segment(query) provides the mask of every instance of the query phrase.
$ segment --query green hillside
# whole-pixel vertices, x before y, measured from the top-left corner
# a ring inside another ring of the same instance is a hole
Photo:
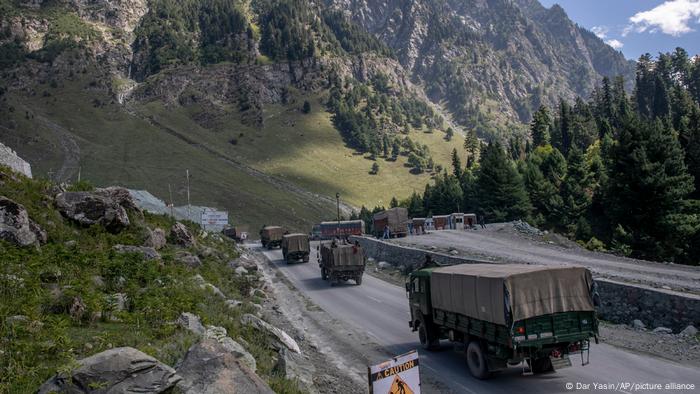
[[[123,106],[98,93],[85,94],[90,79],[75,79],[52,87],[48,84],[36,87],[43,93],[34,95],[16,91],[5,93],[4,111],[9,115],[3,130],[3,140],[33,165],[35,175],[56,177],[64,165],[62,176],[74,182],[78,175],[98,185],[118,184],[137,189],[146,189],[168,202],[170,185],[176,205],[186,204],[185,170],[189,169],[191,177],[191,199],[193,204],[213,206],[229,210],[232,222],[256,227],[264,223],[279,223],[306,231],[312,223],[335,217],[334,194],[339,191],[344,202],[354,206],[388,204],[387,195],[405,197],[415,190],[420,191],[431,176],[428,172],[413,175],[406,166],[406,156],[401,156],[395,161],[377,157],[380,168],[378,175],[370,175],[373,161],[347,147],[332,122],[319,97],[300,97],[287,105],[269,105],[264,107],[265,122],[261,129],[242,125],[239,113],[233,111],[218,122],[218,128],[205,129],[192,120],[196,107],[165,106],[162,102],[153,101],[145,105]],[[449,165],[451,149],[461,147],[463,140],[459,135],[447,142],[442,131],[411,131],[410,136],[415,142],[428,145],[436,164]],[[311,113],[305,114],[299,110],[304,99],[311,101]],[[77,153],[65,139],[74,141],[80,149]]]

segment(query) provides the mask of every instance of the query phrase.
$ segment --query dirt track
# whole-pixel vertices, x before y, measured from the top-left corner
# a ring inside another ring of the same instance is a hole
[[[571,242],[549,235],[540,236],[520,233],[514,229],[512,223],[489,224],[486,229],[461,231],[455,230],[435,231],[429,234],[396,239],[392,242],[422,249],[428,249],[448,253],[452,250],[458,251],[459,255],[490,260],[496,262],[512,262],[554,265],[563,264],[573,264],[586,266],[597,276],[630,283],[636,283],[664,289],[700,294],[700,269],[696,267],[636,260],[607,254],[588,251]]]

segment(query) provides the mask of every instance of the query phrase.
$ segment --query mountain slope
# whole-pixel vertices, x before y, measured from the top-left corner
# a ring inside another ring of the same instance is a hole
[[[98,184],[119,183],[136,188],[147,188],[163,199],[183,203],[186,168],[192,173],[192,203],[218,206],[232,211],[233,222],[255,226],[276,221],[302,231],[315,221],[334,218],[336,191],[348,205],[385,205],[391,196],[405,197],[422,186],[442,168],[449,168],[453,148],[463,153],[460,128],[474,127],[486,138],[520,132],[533,107],[589,90],[599,76],[626,72],[624,58],[553,10],[522,11],[528,5],[495,0],[476,2],[359,2],[318,4],[302,0],[196,0],[54,1],[0,0],[0,133],[0,139],[28,159],[40,173],[59,180],[89,179]],[[558,29],[568,29],[578,47],[558,38]],[[379,174],[369,173],[376,162]],[[591,61],[576,61],[578,55]]]

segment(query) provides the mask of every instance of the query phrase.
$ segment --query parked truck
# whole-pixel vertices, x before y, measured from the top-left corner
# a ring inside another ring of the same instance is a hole
[[[282,250],[283,256],[287,263],[296,262],[309,262],[310,246],[308,234],[294,233],[292,234],[284,234],[282,242]]]
[[[411,273],[406,284],[411,314],[409,325],[418,334],[421,345],[429,351],[437,348],[441,339],[462,343],[466,347],[468,369],[473,376],[480,379],[488,378],[494,372],[520,364],[525,374],[551,371],[571,365],[570,356],[580,354],[582,365],[588,364],[590,338],[598,339],[598,322],[594,311],[595,287],[590,271],[582,267],[565,266],[557,267],[517,264],[462,264],[452,266],[423,268]]]
[[[402,237],[407,235],[409,219],[408,216],[408,209],[401,207],[396,207],[377,213],[373,217],[373,234],[377,237]]]
[[[284,228],[279,226],[265,226],[260,230],[261,243],[264,248],[270,249],[281,246],[284,234],[286,232]]]
[[[327,221],[320,224],[321,239],[328,240],[335,238],[345,238],[351,236],[361,236],[363,233],[364,224],[362,220],[350,220],[346,221]]]
[[[323,280],[329,280],[333,286],[341,281],[354,280],[357,285],[361,285],[366,262],[364,251],[359,244],[352,244],[333,241],[334,242],[323,242],[318,247],[318,260],[321,271],[321,276]]]

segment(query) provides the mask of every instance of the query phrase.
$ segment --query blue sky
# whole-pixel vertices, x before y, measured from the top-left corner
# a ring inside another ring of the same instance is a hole
[[[669,52],[679,46],[685,48],[691,56],[700,53],[700,0],[539,0],[547,8],[555,4],[562,6],[573,21],[597,34],[607,42],[620,51],[629,59],[636,59],[642,54],[647,52],[656,55],[660,52]]]

